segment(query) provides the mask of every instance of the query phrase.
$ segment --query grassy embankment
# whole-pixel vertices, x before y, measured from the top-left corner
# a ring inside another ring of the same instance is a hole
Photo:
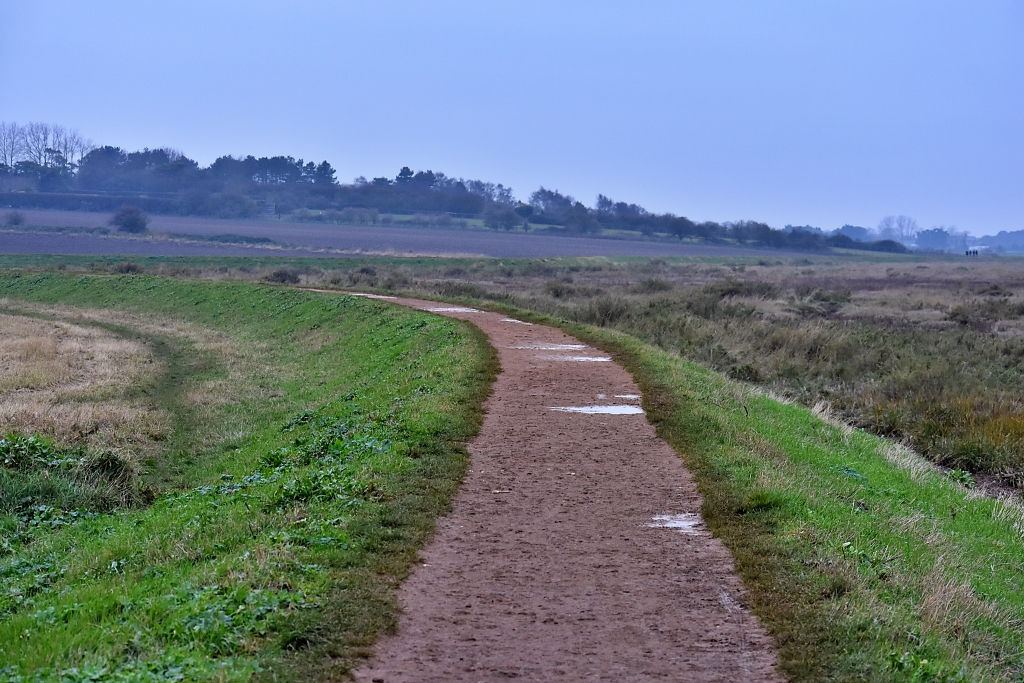
[[[162,415],[166,429],[143,445],[113,436],[110,447],[64,434],[58,442],[8,440],[1,484],[30,491],[30,496],[3,496],[0,560],[0,680],[215,680],[339,678],[395,620],[394,589],[464,472],[467,457],[460,443],[475,432],[496,362],[479,333],[460,323],[360,299],[232,283],[185,282],[142,276],[81,276],[0,272],[3,313],[24,321],[101,330],[146,346],[159,360],[156,369],[123,387],[107,387],[96,400],[129,399]],[[92,495],[96,483],[138,494],[121,499]],[[112,476],[102,463],[116,462],[133,477]],[[43,480],[67,484],[46,489]]]

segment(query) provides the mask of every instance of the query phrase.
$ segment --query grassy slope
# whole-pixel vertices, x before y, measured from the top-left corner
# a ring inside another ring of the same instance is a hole
[[[130,680],[169,680],[182,671],[186,678],[244,679],[261,666],[267,679],[337,678],[362,654],[378,632],[394,625],[393,585],[404,573],[464,472],[467,457],[459,443],[476,431],[481,403],[495,369],[494,357],[479,333],[459,323],[358,299],[246,285],[173,281],[148,277],[88,277],[0,273],[0,297],[11,300],[135,311],[151,318],[170,317],[218,330],[256,355],[248,385],[255,393],[226,408],[223,419],[235,436],[209,448],[217,434],[199,434],[188,480],[206,486],[169,492],[149,508],[26,527],[5,539],[0,555],[0,668],[6,676],[79,667]],[[312,411],[285,433],[281,426],[304,410]]]

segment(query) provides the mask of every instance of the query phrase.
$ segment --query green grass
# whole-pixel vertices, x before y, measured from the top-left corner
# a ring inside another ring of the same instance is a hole
[[[464,473],[467,459],[462,443],[475,432],[497,363],[479,332],[461,323],[360,299],[237,283],[184,282],[145,276],[89,276],[0,272],[0,296],[11,306],[59,305],[124,313],[137,322],[175,320],[217,333],[230,341],[241,358],[231,361],[207,349],[211,361],[202,377],[234,381],[234,400],[210,412],[186,414],[175,425],[176,446],[165,451],[174,476],[158,461],[147,476],[164,481],[164,491],[151,506],[105,513],[57,509],[4,527],[0,551],[0,680],[154,680],[341,679],[382,630],[394,628],[396,611],[393,592]],[[188,373],[161,380],[180,385],[196,381]]]

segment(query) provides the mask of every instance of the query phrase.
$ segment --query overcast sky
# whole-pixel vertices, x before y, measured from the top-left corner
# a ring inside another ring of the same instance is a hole
[[[0,121],[46,121],[76,128],[96,142],[128,148],[173,146],[205,165],[222,154],[286,155],[333,163],[341,180],[395,174],[402,165],[507,184],[523,199],[540,185],[570,194],[592,206],[598,193],[699,220],[761,219],[775,226],[809,224],[829,229],[848,223],[872,227],[886,214],[911,214],[923,228],[951,224],[975,234],[1024,229],[1024,3],[1019,0],[958,2],[891,1],[745,2],[479,2],[139,2],[4,0],[0,9]]]

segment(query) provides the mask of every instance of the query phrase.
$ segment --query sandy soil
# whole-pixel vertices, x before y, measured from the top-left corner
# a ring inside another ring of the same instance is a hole
[[[580,343],[555,329],[512,322],[498,314],[453,310],[442,304],[399,299],[394,302],[477,323],[498,350],[502,366],[481,432],[471,445],[471,469],[454,502],[453,512],[442,520],[418,567],[399,591],[403,612],[397,634],[379,642],[376,658],[355,674],[358,681],[504,681],[510,678],[535,681],[780,681],[770,640],[748,609],[727,548],[705,530],[700,518],[701,497],[680,457],[660,439],[639,410],[638,388],[624,369],[612,361],[579,362],[566,357],[606,357],[594,348],[557,347]],[[550,408],[630,406],[626,414],[574,413]]]
[[[509,234],[486,231],[412,227],[331,225],[287,222],[270,219],[235,220],[153,215],[150,224],[151,231],[203,237],[231,234],[270,239],[293,248],[247,246],[232,244],[175,242],[151,239],[126,239],[113,235],[23,233],[0,230],[0,253],[92,254],[253,256],[338,256],[340,251],[359,254],[482,256],[504,258],[599,256],[745,256],[765,253],[757,250],[651,241],[586,238],[533,234]],[[27,226],[107,228],[110,216],[106,213],[19,210],[25,217]],[[0,220],[7,214],[0,210]]]

